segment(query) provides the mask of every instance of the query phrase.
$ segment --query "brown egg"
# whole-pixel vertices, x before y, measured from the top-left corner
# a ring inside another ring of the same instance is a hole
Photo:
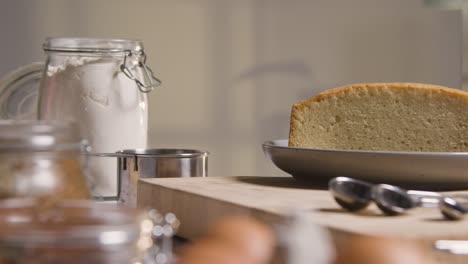
[[[212,228],[209,231],[207,237],[217,240],[236,249],[244,255],[246,259],[252,260],[252,263],[260,264],[269,263],[272,256],[275,244],[275,238],[272,230],[267,226],[258,221],[253,218],[246,216],[229,216],[214,224]]]
[[[344,243],[338,243],[337,248],[337,257],[334,264],[372,264],[376,263],[383,264],[399,264],[403,263],[420,264],[430,264],[434,262],[425,255],[421,248],[418,247],[414,244],[407,241],[390,238],[381,238],[361,236],[357,236]]]
[[[221,242],[215,238],[203,239],[197,240],[185,247],[181,250],[177,264],[245,264],[258,264],[245,257],[245,254],[237,248],[232,247],[230,244]]]

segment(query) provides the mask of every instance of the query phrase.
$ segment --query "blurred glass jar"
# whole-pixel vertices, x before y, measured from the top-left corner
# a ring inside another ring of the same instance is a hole
[[[140,210],[108,204],[100,204],[89,201],[64,201],[56,204],[47,211],[40,210],[41,206],[35,199],[10,199],[0,201],[0,263],[24,264],[29,263],[66,264],[99,264],[103,263],[122,264],[129,264],[138,262],[142,255],[151,245],[150,233],[153,225]]]
[[[90,194],[87,180],[83,172],[82,156],[81,154],[82,144],[79,131],[73,123],[67,123],[36,121],[0,121],[0,198],[23,197],[27,196],[42,197],[52,197],[56,199],[90,199]]]

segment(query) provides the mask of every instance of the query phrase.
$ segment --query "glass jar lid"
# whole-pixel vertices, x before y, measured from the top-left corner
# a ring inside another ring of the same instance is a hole
[[[127,77],[135,82],[142,93],[148,93],[161,84],[161,80],[156,77],[151,69],[146,65],[146,55],[144,51],[143,43],[139,40],[119,39],[84,38],[47,38],[42,48],[47,52],[67,53],[70,55],[81,57],[94,57],[107,56],[122,57],[123,59],[120,69]],[[136,72],[141,71],[140,74]]]
[[[42,48],[46,51],[67,52],[74,52],[78,53],[82,52],[93,53],[115,53],[130,52],[134,54],[143,53],[144,48],[142,42],[138,40],[120,39],[111,39],[89,38],[47,38]]]

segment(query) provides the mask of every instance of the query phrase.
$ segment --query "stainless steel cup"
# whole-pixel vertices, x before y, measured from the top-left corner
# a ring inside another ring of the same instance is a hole
[[[117,200],[121,203],[128,206],[135,207],[137,195],[137,186],[139,178],[164,178],[187,177],[207,177],[208,152],[204,151],[189,149],[129,149],[118,151],[115,153],[103,153],[94,155],[106,157],[118,157],[117,173],[118,181],[118,188],[117,197],[101,197],[105,200]]]

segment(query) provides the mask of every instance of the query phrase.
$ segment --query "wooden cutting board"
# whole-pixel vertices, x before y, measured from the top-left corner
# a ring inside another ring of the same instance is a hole
[[[461,257],[431,250],[433,242],[440,239],[468,240],[468,219],[453,222],[444,220],[438,210],[433,208],[417,208],[404,215],[391,217],[385,216],[374,206],[358,214],[353,214],[340,209],[327,190],[310,189],[297,184],[291,177],[259,177],[242,176],[236,177],[178,178],[143,179],[139,181],[138,191],[138,206],[142,208],[155,208],[163,212],[174,212],[182,223],[178,235],[188,239],[193,239],[205,232],[213,222],[224,216],[232,214],[249,214],[267,223],[275,223],[282,220],[287,213],[297,209],[306,211],[313,216],[317,223],[328,228],[338,243],[345,243],[348,236],[358,235],[389,236],[411,239],[423,245],[432,254],[444,263],[449,260],[453,263],[468,263],[468,256]]]

